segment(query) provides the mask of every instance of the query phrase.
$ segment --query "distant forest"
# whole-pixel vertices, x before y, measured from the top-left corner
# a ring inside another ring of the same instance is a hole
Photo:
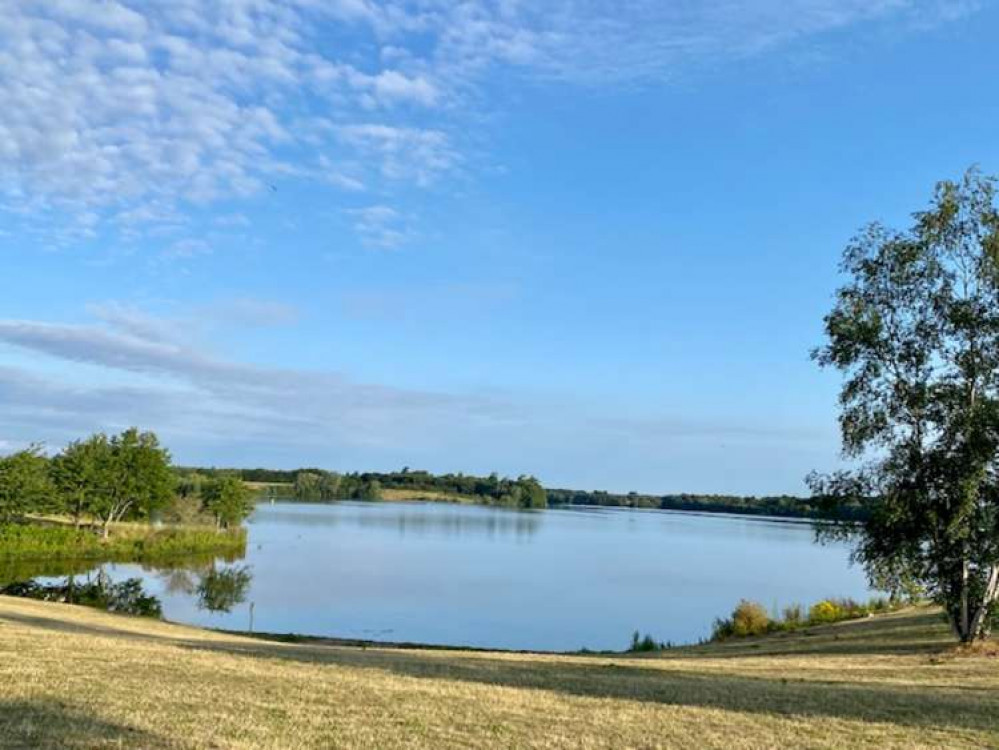
[[[208,476],[236,471],[244,481],[268,485],[285,485],[296,499],[311,501],[347,499],[379,500],[385,498],[385,490],[402,490],[416,497],[422,492],[428,493],[427,499],[438,500],[452,499],[489,505],[525,508],[545,508],[548,504],[545,488],[532,476],[521,476],[515,479],[500,477],[495,473],[482,477],[460,474],[434,475],[425,471],[405,468],[398,472],[337,473],[312,467],[293,470],[247,469],[228,470],[224,469],[185,468],[178,471]],[[268,495],[281,495],[277,487],[265,491]]]
[[[517,507],[581,506],[624,507],[816,519],[865,520],[869,515],[870,501],[856,501],[852,504],[835,505],[820,498],[804,498],[790,495],[756,496],[685,494],[660,495],[544,488],[534,477],[502,478],[494,473],[486,477],[460,474],[435,475],[426,471],[405,469],[389,473],[371,472],[342,474],[312,467],[291,470],[255,469],[179,469],[180,472],[194,472],[207,476],[236,472],[247,482],[287,486],[287,494],[302,500],[384,499],[384,490],[436,493],[483,504]],[[283,493],[275,486],[268,493],[277,496]]]
[[[548,501],[553,505],[564,505],[626,507],[750,515],[759,515],[794,518],[831,519],[858,521],[866,519],[870,511],[870,502],[857,501],[851,504],[835,505],[821,498],[805,498],[788,495],[755,497],[751,496],[686,494],[654,495],[634,493],[618,494],[599,491],[584,491],[565,489],[547,489]]]

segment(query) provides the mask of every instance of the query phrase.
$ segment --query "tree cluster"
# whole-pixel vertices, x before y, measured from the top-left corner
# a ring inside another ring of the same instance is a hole
[[[220,528],[240,523],[252,510],[249,493],[241,480],[233,475],[211,478],[192,484],[178,483],[170,464],[170,453],[161,446],[155,434],[131,428],[110,437],[101,432],[71,443],[62,451],[48,459],[38,445],[0,458],[0,523],[8,523],[34,515],[53,514],[70,516],[78,527],[87,519],[97,523],[106,537],[113,522],[127,520],[151,520],[176,513],[186,499],[196,505],[194,516],[209,513]]]

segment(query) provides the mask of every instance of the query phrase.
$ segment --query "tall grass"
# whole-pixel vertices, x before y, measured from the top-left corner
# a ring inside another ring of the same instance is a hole
[[[246,533],[243,528],[220,533],[211,529],[195,527],[156,528],[138,524],[124,524],[115,528],[106,540],[90,529],[56,525],[24,524],[0,525],[0,559],[16,559],[31,560],[62,558],[79,560],[90,559],[101,559],[139,562],[201,553],[230,554],[241,554],[245,551]]]

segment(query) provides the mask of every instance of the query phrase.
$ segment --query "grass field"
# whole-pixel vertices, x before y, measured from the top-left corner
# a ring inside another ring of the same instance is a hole
[[[999,748],[999,659],[986,653],[958,654],[937,615],[929,610],[915,610],[762,639],[680,649],[646,656],[576,656],[346,647],[274,643],[56,604],[0,597],[0,746],[32,748],[492,748]]]

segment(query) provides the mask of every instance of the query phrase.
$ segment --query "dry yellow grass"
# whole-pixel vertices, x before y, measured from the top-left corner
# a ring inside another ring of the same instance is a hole
[[[482,498],[432,490],[419,490],[386,488],[381,490],[381,499],[388,501],[399,501],[422,500],[441,502],[472,504],[480,502]]]
[[[986,655],[956,655],[935,612],[918,610],[755,641],[682,649],[651,656],[567,656],[347,647],[273,643],[61,605],[0,597],[0,746],[34,748],[510,748],[999,748],[999,661]]]

